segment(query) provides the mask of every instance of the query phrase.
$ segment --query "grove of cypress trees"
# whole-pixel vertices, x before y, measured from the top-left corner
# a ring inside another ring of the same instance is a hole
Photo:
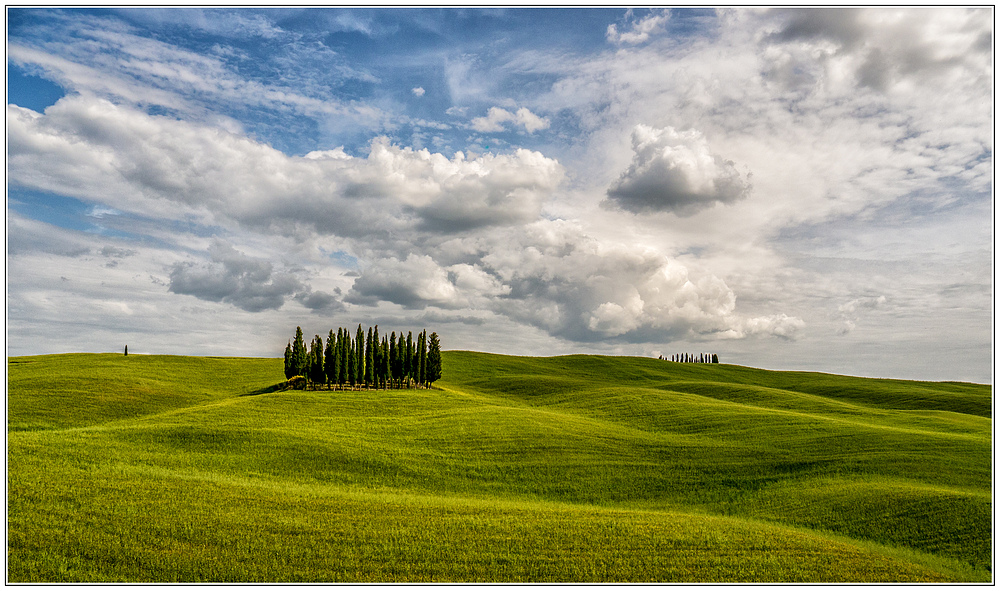
[[[306,346],[301,327],[296,327],[295,338],[287,343],[284,352],[284,376],[289,380],[297,376],[304,377],[307,384],[326,384],[328,389],[346,389],[346,385],[380,389],[419,387],[428,388],[442,376],[440,339],[436,332],[429,334],[423,329],[414,340],[412,330],[404,337],[401,331],[398,336],[394,330],[389,336],[379,334],[378,326],[369,327],[367,334],[360,323],[354,339],[351,330],[341,327],[335,332],[329,329],[326,341],[318,334]],[[714,356],[701,354],[706,364]],[[691,361],[700,358],[691,354]]]
[[[436,332],[432,332],[430,336],[429,345],[429,349],[426,356],[426,380],[429,385],[441,378],[442,372],[440,344],[438,336]]]

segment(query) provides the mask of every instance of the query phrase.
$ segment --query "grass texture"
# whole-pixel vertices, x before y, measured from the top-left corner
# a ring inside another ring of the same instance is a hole
[[[8,582],[425,582],[895,582],[992,581],[991,388],[983,385],[864,379],[814,373],[765,371],[736,366],[680,364],[645,358],[581,356],[534,358],[444,351],[444,377],[433,390],[375,391],[276,391],[282,360],[93,354],[8,358]]]

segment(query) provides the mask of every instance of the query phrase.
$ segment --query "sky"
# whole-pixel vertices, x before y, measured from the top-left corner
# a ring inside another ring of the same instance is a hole
[[[519,355],[598,354],[651,356],[711,352],[724,363],[877,377],[991,382],[993,373],[993,8],[729,9],[325,9],[7,8],[7,355],[118,351],[133,353],[279,357],[298,325],[308,335],[376,323],[382,332],[436,330],[443,347]]]

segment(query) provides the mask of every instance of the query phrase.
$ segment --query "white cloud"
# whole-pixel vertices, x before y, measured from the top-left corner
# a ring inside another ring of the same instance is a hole
[[[838,314],[843,322],[843,326],[838,330],[838,334],[844,335],[850,333],[856,328],[862,314],[868,311],[880,309],[886,305],[887,299],[885,295],[869,296],[854,299],[844,304],[838,306]]]
[[[500,132],[505,130],[505,123],[511,122],[524,128],[529,134],[539,130],[546,129],[551,125],[547,118],[539,117],[523,106],[514,113],[498,107],[491,107],[485,117],[474,118],[471,122],[471,126],[474,130],[486,133],[491,132]]]
[[[710,275],[692,277],[685,266],[637,244],[610,244],[599,241],[586,233],[575,223],[541,220],[518,230],[478,242],[476,248],[488,251],[477,263],[511,290],[507,295],[491,301],[491,310],[521,322],[530,323],[556,336],[576,341],[593,342],[614,336],[629,342],[718,334],[740,337],[756,334],[777,334],[788,329],[782,323],[758,324],[752,332],[743,328],[747,320],[735,311],[735,295],[721,279]]]
[[[992,30],[985,10],[956,7],[941,7],[933,10],[915,10],[906,8],[814,9],[775,11],[766,16],[773,22],[776,30],[765,38],[773,59],[781,64],[774,72],[787,84],[815,82],[834,92],[843,93],[857,87],[893,92],[898,90],[911,94],[914,81],[964,84],[970,80],[978,82],[987,74],[992,47]],[[797,77],[790,74],[797,70],[803,74]]]
[[[636,213],[666,211],[688,215],[717,203],[732,203],[747,196],[750,190],[748,175],[741,175],[733,163],[711,152],[706,138],[696,130],[679,132],[671,127],[656,129],[639,124],[632,132],[633,160],[629,167],[607,191],[608,197],[622,208]]]
[[[475,227],[521,223],[535,219],[547,194],[558,186],[565,174],[560,163],[524,148],[507,155],[488,154],[469,160],[460,152],[450,159],[438,153],[395,146],[383,137],[372,141],[368,158],[352,158],[341,149],[309,152],[304,158],[290,157],[266,145],[213,128],[150,115],[87,97],[65,97],[41,115],[15,106],[7,106],[10,181],[23,186],[70,195],[120,210],[172,219],[199,219],[207,223],[236,223],[247,228],[267,228],[284,234],[304,231],[345,236],[417,225],[441,231],[460,231]]]
[[[353,286],[346,299],[351,303],[374,305],[384,300],[410,308],[423,308],[430,304],[446,308],[455,306],[458,293],[456,286],[450,281],[446,271],[427,255],[411,255],[401,261],[393,257],[377,260],[356,279]]]
[[[653,12],[638,21],[633,20],[632,10],[630,8],[625,16],[628,23],[627,30],[619,31],[618,26],[614,24],[609,25],[606,32],[606,37],[608,41],[617,45],[636,45],[648,41],[651,35],[661,32],[670,18],[669,11]]]
[[[425,93],[425,89],[421,87],[416,87],[412,89],[412,93],[417,97],[423,97]]]

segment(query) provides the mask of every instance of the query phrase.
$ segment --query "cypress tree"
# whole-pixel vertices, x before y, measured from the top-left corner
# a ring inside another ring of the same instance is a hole
[[[284,352],[284,373],[286,380],[290,379],[293,375],[292,356],[291,342],[289,341]]]
[[[367,338],[365,342],[365,359],[364,380],[365,386],[370,386],[373,382],[373,376],[372,372],[373,366],[373,356],[372,330],[371,326],[368,331]]]
[[[347,365],[348,382],[353,389],[356,383],[356,354],[350,334],[346,334],[346,343],[345,350]]]
[[[441,354],[439,338],[436,332],[432,332],[430,336],[429,345],[426,362],[426,380],[429,385],[441,378],[442,374]]]
[[[339,383],[341,387],[348,382],[348,365],[347,361],[348,357],[347,332],[346,329],[340,328],[338,330],[338,345],[339,375]]]
[[[423,385],[426,383],[426,329],[420,334],[418,348],[419,362],[418,371],[418,384]]]
[[[355,358],[355,369],[356,383],[360,384],[363,382],[364,372],[365,350],[365,340],[364,331],[359,323],[354,344]]]
[[[408,331],[405,348],[404,361],[404,374],[407,380],[407,386],[409,386],[409,380],[413,378],[415,373],[414,370],[413,346],[412,331]]]
[[[713,364],[717,364],[719,363],[719,359],[717,354],[712,354],[712,362]]]
[[[301,327],[297,327],[292,347],[292,361],[294,376],[300,376],[307,377],[308,372],[307,361],[307,351],[303,341],[303,335]]]
[[[323,346],[323,340],[319,335],[315,335],[311,345],[309,354],[310,358],[309,371],[308,379],[316,385],[325,381]]]
[[[324,353],[324,367],[326,376],[326,380],[328,385],[337,383],[339,366],[337,362],[336,345],[336,339],[332,329],[329,332]]]
[[[393,331],[389,338],[389,380],[391,385],[395,386],[395,380],[398,380],[399,373],[398,358],[398,351],[395,332]]]
[[[387,382],[389,378],[389,347],[386,336],[384,337],[379,348],[379,372],[380,388],[387,388]]]
[[[374,384],[378,387],[380,381],[381,353],[381,349],[378,329],[378,325],[376,324],[373,330],[373,339],[372,343],[373,349],[372,359],[373,365],[372,375]]]

